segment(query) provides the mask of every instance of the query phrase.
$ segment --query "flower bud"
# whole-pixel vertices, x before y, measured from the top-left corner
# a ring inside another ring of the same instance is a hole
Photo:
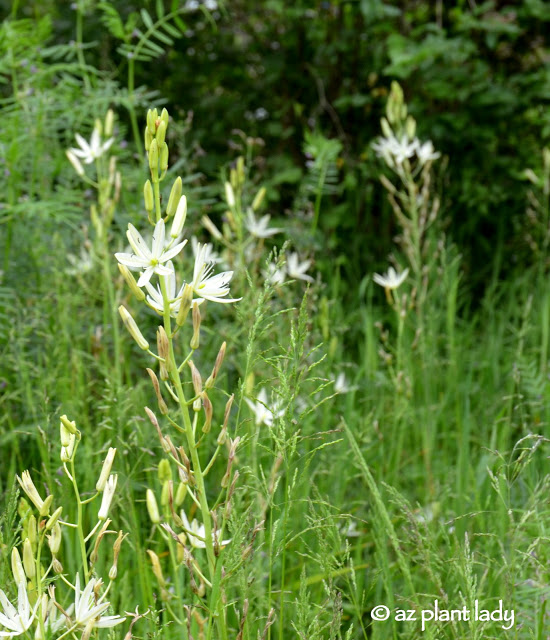
[[[169,153],[168,145],[164,142],[160,148],[160,169],[162,173],[166,172],[168,167]]]
[[[118,262],[118,267],[121,274],[128,285],[131,291],[138,301],[143,301],[145,298],[145,293],[137,285],[137,283],[133,275],[129,269],[124,265]]]
[[[48,537],[48,545],[52,554],[55,556],[58,554],[61,544],[62,538],[62,534],[61,527],[57,521],[53,526],[51,533]]]
[[[193,288],[192,284],[187,283],[185,286],[183,291],[181,300],[180,305],[176,319],[177,326],[183,326],[187,317],[189,311],[191,307],[193,298]]]
[[[26,576],[18,549],[16,547],[12,547],[11,560],[12,573],[16,584],[18,585],[22,582],[26,582]]]
[[[108,109],[107,113],[106,113],[104,129],[104,133],[106,137],[110,137],[112,135],[114,126],[114,112],[112,109]]]
[[[167,363],[168,364],[170,357],[170,344],[164,327],[160,325],[157,331],[157,348],[159,357],[163,360],[159,361],[160,367],[160,376],[162,380],[168,380],[169,376]]]
[[[47,532],[51,530],[57,523],[60,517],[63,510],[63,506],[59,506],[50,517],[47,522],[45,527],[45,531]]]
[[[69,434],[69,442],[68,446],[62,446],[60,456],[61,462],[65,463],[70,462],[73,456],[75,447],[76,437],[74,434]]]
[[[162,396],[158,379],[154,371],[148,368],[146,370],[150,377],[152,382],[157,399],[158,404],[161,414],[166,415],[168,412],[168,408]]]
[[[156,139],[153,139],[150,145],[149,152],[149,165],[150,169],[153,174],[158,171],[159,151],[158,143],[157,143]]]
[[[195,350],[199,348],[200,340],[200,334],[201,316],[199,306],[195,300],[192,306],[193,331],[193,335],[190,344],[191,349]]]
[[[145,208],[148,214],[152,213],[154,206],[154,195],[152,185],[150,180],[148,180],[144,183],[144,187],[143,191]]]
[[[174,505],[176,508],[180,507],[183,503],[186,496],[187,490],[187,483],[181,482],[178,485],[174,499]]]
[[[187,212],[187,200],[184,194],[179,200],[175,216],[171,227],[170,236],[175,239],[179,237],[183,230],[186,218]]]
[[[75,421],[70,421],[65,414],[60,417],[60,419],[66,429],[72,434],[76,435],[78,434],[78,430],[77,430]]]
[[[63,567],[61,563],[57,558],[58,557],[54,557],[52,563],[52,567],[55,573],[58,574],[62,574],[64,571]]]
[[[167,126],[165,122],[161,120],[160,124],[158,125],[156,133],[156,138],[157,142],[160,146],[164,145]]]
[[[36,574],[36,568],[34,556],[31,545],[30,540],[26,538],[23,545],[23,564],[27,577],[31,580]]]
[[[151,143],[153,139],[153,136],[149,130],[147,126],[145,129],[144,138],[144,144],[146,152],[148,152],[150,148]]]
[[[179,176],[174,182],[170,194],[168,202],[166,209],[166,215],[169,217],[173,216],[176,211],[179,202],[182,194],[182,180]]]
[[[205,384],[205,389],[207,390],[213,387],[215,383],[218,374],[223,362],[226,350],[226,342],[223,343],[218,353],[212,372],[210,376],[207,380]]]
[[[25,527],[26,535],[30,540],[32,545],[35,549],[38,538],[37,527],[37,522],[35,517],[32,513],[28,519],[27,526]]]
[[[157,126],[158,112],[156,108],[152,110],[150,108],[147,113],[147,128],[153,136],[155,135]]]
[[[160,515],[155,495],[151,489],[147,489],[146,494],[146,503],[147,509],[150,519],[153,524],[160,524]]]
[[[149,348],[149,344],[143,336],[140,331],[136,323],[132,317],[123,305],[120,305],[118,310],[121,317],[127,329],[138,345],[141,349],[146,350]]]
[[[151,560],[153,572],[160,586],[164,588],[166,584],[165,580],[163,576],[159,558],[155,552],[151,550],[147,550],[147,554],[148,553]]]
[[[112,474],[108,479],[103,493],[101,505],[98,514],[98,520],[106,520],[108,513],[116,488],[118,476],[116,474]]]
[[[66,155],[76,172],[80,177],[84,176],[85,172],[83,167],[76,155],[70,150],[66,150]]]
[[[169,114],[166,108],[163,108],[160,117],[161,122],[164,122],[166,126],[167,127],[169,123]]]
[[[213,411],[213,405],[205,391],[202,395],[202,400],[205,413],[205,421],[202,428],[202,433],[207,433],[210,431],[212,419]]]
[[[170,464],[167,459],[162,459],[159,464],[157,472],[159,481],[163,483],[172,479],[172,472]]]
[[[173,484],[171,480],[168,480],[163,483],[161,495],[161,506],[166,509],[169,505],[172,499],[172,488]]]
[[[262,203],[266,193],[266,191],[265,187],[261,187],[259,191],[257,193],[252,203],[252,208],[255,213],[260,207]]]
[[[229,207],[232,208],[235,206],[235,197],[232,185],[228,182],[225,182],[225,195],[226,201]]]
[[[69,447],[71,442],[71,434],[62,422],[60,422],[60,438],[62,447]]]
[[[100,493],[103,492],[104,489],[110,474],[113,463],[116,453],[116,448],[110,447],[108,451],[107,455],[103,463],[102,469],[98,480],[96,484],[96,491]]]

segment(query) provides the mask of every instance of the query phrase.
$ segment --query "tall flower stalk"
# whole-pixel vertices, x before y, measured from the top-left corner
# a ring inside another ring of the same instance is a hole
[[[162,599],[174,621],[181,625],[184,638],[191,637],[193,624],[210,639],[216,626],[219,639],[229,638],[222,597],[222,569],[223,549],[232,541],[223,539],[230,501],[237,475],[232,468],[239,439],[232,441],[227,439],[227,425],[233,397],[226,403],[223,425],[216,438],[210,459],[203,463],[198,452],[207,450],[206,441],[211,430],[214,410],[209,394],[215,384],[225,353],[225,342],[221,348],[210,376],[204,381],[192,359],[200,344],[201,310],[203,304],[238,302],[229,296],[229,284],[234,272],[214,273],[215,265],[207,261],[204,250],[197,251],[194,272],[178,285],[177,258],[187,242],[181,239],[187,212],[187,201],[182,192],[182,178],[175,179],[166,207],[163,212],[160,186],[168,169],[168,149],[165,139],[169,118],[166,109],[159,115],[156,109],[148,111],[145,141],[151,177],[144,183],[144,200],[149,222],[155,228],[151,245],[129,224],[128,238],[134,254],[116,254],[121,272],[136,298],[162,317],[157,333],[157,353],[153,352],[134,319],[123,306],[119,310],[127,328],[140,347],[154,358],[159,368],[158,372],[148,369],[161,413],[184,441],[177,447],[169,435],[164,435],[156,415],[148,408],[147,413],[157,431],[167,458],[159,463],[159,477],[163,485],[160,511],[153,490],[147,491],[147,506],[152,523],[167,547],[169,560],[165,566],[153,549],[148,550],[153,572],[158,582]],[[221,457],[222,448],[227,444],[228,453],[218,498],[212,501],[206,486],[206,476]],[[181,330],[191,320],[192,335],[187,352],[182,354]],[[191,527],[185,509],[177,513],[186,499],[200,516],[200,523],[194,520]],[[189,398],[184,388],[185,371],[190,375],[193,392]],[[175,464],[180,482],[176,488],[172,480],[171,466]],[[171,592],[167,587],[166,571],[170,572]],[[137,281],[131,271],[141,272]],[[171,220],[169,233],[166,225]]]

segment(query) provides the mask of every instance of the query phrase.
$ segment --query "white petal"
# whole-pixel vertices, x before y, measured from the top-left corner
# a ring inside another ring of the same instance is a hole
[[[147,259],[151,262],[152,254],[140,233],[137,230],[131,223],[128,226],[127,237],[130,244],[136,255],[140,256]]]
[[[187,243],[187,240],[184,241],[176,245],[162,254],[160,261],[164,262],[171,259],[176,256]]]
[[[158,260],[163,252],[165,240],[165,227],[164,220],[161,218],[157,223],[154,230],[153,234],[152,249],[152,254],[154,258]]]
[[[138,278],[137,286],[140,287],[144,286],[146,282],[148,282],[154,274],[155,270],[153,267],[149,266],[145,270],[141,275],[139,279]]]
[[[140,257],[131,254],[123,253],[116,253],[115,256],[120,263],[131,268],[135,268],[144,269],[150,265],[150,261]]]

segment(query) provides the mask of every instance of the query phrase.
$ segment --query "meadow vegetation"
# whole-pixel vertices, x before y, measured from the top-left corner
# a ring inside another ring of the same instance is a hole
[[[5,3],[0,33],[0,635],[44,640],[71,637],[235,640],[440,638],[546,638],[549,558],[550,236],[549,10],[544,2],[343,2],[136,2],[80,0],[62,9],[58,3]],[[505,632],[502,621],[434,618],[422,628],[421,611],[432,611],[439,610],[514,610],[514,624]],[[392,613],[386,621],[373,619],[380,604]],[[416,620],[398,619],[396,610],[410,611]]]

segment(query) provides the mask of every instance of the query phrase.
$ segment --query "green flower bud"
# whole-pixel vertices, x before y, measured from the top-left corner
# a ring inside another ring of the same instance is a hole
[[[23,564],[27,577],[31,580],[36,574],[36,568],[34,556],[31,545],[30,540],[26,538],[23,545]]]
[[[119,313],[127,329],[138,345],[141,349],[146,350],[149,348],[149,344],[140,331],[135,321],[123,305],[119,305]]]
[[[146,494],[146,504],[148,513],[152,523],[155,524],[160,524],[160,515],[157,502],[154,494],[151,489],[147,489]]]
[[[165,141],[165,138],[167,126],[166,122],[165,122],[161,120],[156,133],[156,139],[159,146],[162,146]]]
[[[150,180],[147,180],[144,185],[144,198],[145,208],[149,215],[153,211],[154,207],[154,197],[153,188]]]
[[[182,190],[182,180],[179,176],[175,181],[172,187],[166,209],[166,214],[169,218],[175,213],[181,198]]]
[[[158,478],[160,482],[164,484],[167,480],[168,481],[172,479],[172,472],[170,464],[167,459],[162,459],[158,466]]]
[[[164,142],[160,148],[160,169],[163,173],[167,171],[168,166],[169,154],[168,145]]]

